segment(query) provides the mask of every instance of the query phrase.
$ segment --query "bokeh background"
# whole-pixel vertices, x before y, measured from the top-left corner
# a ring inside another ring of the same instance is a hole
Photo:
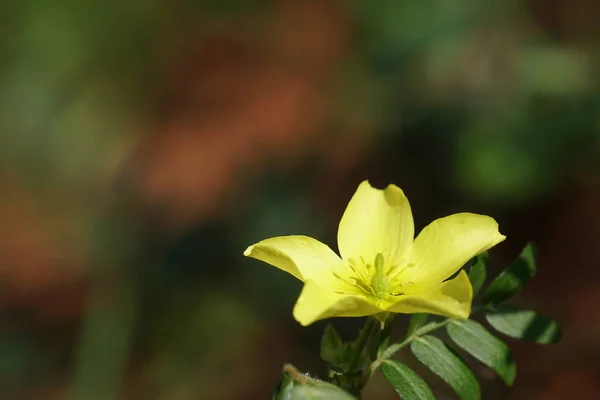
[[[593,0],[398,0],[160,1],[108,0],[101,2],[4,0],[0,6],[0,394],[1,399],[161,399],[269,399],[285,361],[318,375],[325,371],[317,353],[324,322],[303,329],[290,314],[301,284],[288,275],[241,255],[248,244],[273,235],[309,234],[335,247],[337,224],[358,183],[366,178],[379,187],[395,182],[409,195],[418,230],[435,218],[463,210],[495,216],[508,240],[491,252],[492,275],[508,264],[529,239],[539,245],[539,274],[513,302],[547,314],[561,323],[564,337],[560,345],[545,347],[510,341],[520,370],[514,389],[507,390],[490,371],[474,363],[487,399],[600,399],[600,52],[600,3]],[[393,399],[395,395],[378,374],[366,391],[365,398]],[[454,398],[442,381],[426,374],[439,399]],[[333,320],[349,340],[361,320]],[[419,368],[409,354],[405,361]]]

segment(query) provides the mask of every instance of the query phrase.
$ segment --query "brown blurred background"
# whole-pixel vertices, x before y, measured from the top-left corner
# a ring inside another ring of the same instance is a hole
[[[542,312],[561,322],[564,337],[560,345],[545,347],[511,341],[520,370],[514,389],[506,389],[490,371],[473,362],[487,399],[600,399],[600,73],[600,3],[592,0],[511,1],[443,0],[318,1],[314,0],[215,0],[67,2],[4,0],[0,6],[0,394],[1,399],[161,399],[269,399],[285,361],[318,375],[326,370],[318,358],[318,344],[324,322],[303,329],[290,315],[301,285],[290,276],[241,255],[248,244],[273,235],[310,234],[335,247],[336,224],[360,180],[367,179],[381,187],[394,182],[408,193],[418,230],[434,218],[465,210],[495,216],[508,240],[491,252],[492,275],[512,260],[529,239],[539,245],[539,274],[513,302]],[[366,390],[366,399],[392,399],[396,396],[379,374]],[[426,374],[439,399],[454,398],[442,381]],[[334,320],[348,339],[362,321]]]

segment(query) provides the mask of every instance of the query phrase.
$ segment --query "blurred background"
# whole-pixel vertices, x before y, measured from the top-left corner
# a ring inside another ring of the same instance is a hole
[[[0,6],[0,391],[2,399],[161,399],[268,399],[279,379],[284,361],[317,375],[326,370],[319,358],[319,341],[325,322],[302,328],[290,314],[301,285],[295,278],[241,254],[248,244],[274,235],[307,234],[336,247],[337,224],[358,183],[366,178],[379,187],[395,182],[410,198],[418,231],[434,218],[465,210],[495,216],[508,240],[490,252],[492,276],[514,259],[529,239],[539,246],[539,274],[513,302],[549,315],[563,326],[563,342],[547,347],[511,341],[520,371],[514,388],[508,389],[488,370],[474,363],[487,399],[600,399],[600,128],[600,3],[593,0],[382,0],[378,1],[256,0],[54,2],[5,0]],[[367,399],[394,399],[395,394],[379,373],[364,392]],[[362,320],[332,320],[349,340]],[[455,398],[441,380],[426,374],[439,399]],[[404,360],[425,374],[408,353]]]

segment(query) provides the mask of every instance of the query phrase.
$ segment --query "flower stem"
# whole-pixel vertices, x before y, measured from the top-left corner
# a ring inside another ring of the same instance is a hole
[[[361,391],[370,375],[370,370],[365,370],[363,355],[372,333],[375,327],[376,322],[375,318],[368,317],[364,326],[360,332],[347,367],[344,372],[334,377],[334,383],[354,396],[359,400],[361,397]]]
[[[396,353],[408,345],[414,340],[421,336],[438,329],[446,325],[452,321],[452,319],[448,318],[438,322],[433,322],[428,324],[417,330],[411,335],[402,341],[398,343],[394,344],[390,346],[384,351],[381,354],[371,365],[371,373],[373,373],[385,360],[389,359]]]
[[[375,325],[375,320],[369,317],[360,333],[357,343],[355,352],[352,358],[348,367],[348,372],[353,372],[357,367],[364,350],[365,345],[366,345],[368,340]]]
[[[390,346],[384,351],[381,354],[371,365],[371,374],[385,361],[390,358],[396,353],[408,345],[413,341],[421,336],[438,329],[450,323],[453,319],[447,318],[437,322],[430,323],[418,329],[411,335],[400,342]],[[489,306],[483,305],[472,307],[471,315],[489,308]]]

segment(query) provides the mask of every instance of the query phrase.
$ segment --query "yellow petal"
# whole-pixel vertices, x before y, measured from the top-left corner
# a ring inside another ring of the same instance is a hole
[[[301,325],[306,326],[318,320],[334,317],[359,317],[376,314],[383,310],[366,301],[364,297],[336,293],[326,289],[309,279],[305,284],[293,310],[294,317]]]
[[[340,222],[338,233],[338,244],[341,256],[345,260],[362,257],[369,263],[373,263],[377,254],[382,253],[386,266],[395,265],[404,254],[409,250],[414,238],[414,225],[411,209],[408,201],[402,190],[394,185],[390,185],[384,190],[375,189],[367,181],[363,181],[350,201]]]
[[[503,241],[506,237],[499,233],[497,221],[487,216],[468,213],[460,213],[438,219],[423,229],[414,242],[410,258],[413,267],[406,271],[406,279],[412,281],[415,285],[420,286],[424,283],[430,285],[444,281],[462,267],[471,258]]]
[[[332,270],[339,269],[342,265],[342,260],[326,245],[315,239],[305,236],[284,236],[264,240],[249,247],[245,250],[244,255],[250,257],[263,261],[289,273],[302,281],[313,279],[325,285],[333,280]]]
[[[472,297],[472,286],[468,277],[465,271],[461,271],[456,278],[436,285],[424,291],[398,296],[399,301],[394,304],[385,311],[410,314],[413,313],[427,313],[446,316],[453,318],[468,318],[471,309]]]

